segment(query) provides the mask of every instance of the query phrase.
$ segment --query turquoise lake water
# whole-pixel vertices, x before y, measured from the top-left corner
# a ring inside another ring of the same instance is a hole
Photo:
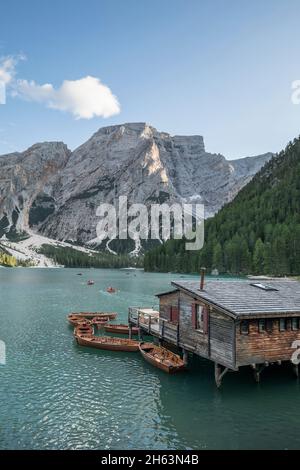
[[[225,375],[221,390],[215,388],[212,363],[196,357],[192,359],[188,372],[171,377],[145,363],[139,353],[117,353],[91,350],[77,346],[72,337],[72,329],[65,319],[70,311],[91,310],[118,311],[118,321],[127,321],[127,309],[129,305],[152,306],[157,304],[154,294],[169,288],[171,280],[180,277],[172,274],[155,274],[140,272],[127,274],[121,270],[83,270],[83,276],[77,276],[78,269],[0,269],[0,339],[6,343],[7,365],[0,365],[0,449],[249,449],[254,448],[291,449],[300,447],[300,388],[289,367],[270,368],[263,372],[261,384],[254,383],[250,369]],[[110,295],[105,290],[111,284],[119,289],[118,294]],[[90,278],[95,279],[95,285],[89,288],[85,281]]]

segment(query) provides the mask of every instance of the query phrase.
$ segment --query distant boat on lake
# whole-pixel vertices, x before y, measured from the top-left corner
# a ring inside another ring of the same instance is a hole
[[[105,290],[109,293],[114,293],[118,290],[117,289],[111,286],[109,287]]]

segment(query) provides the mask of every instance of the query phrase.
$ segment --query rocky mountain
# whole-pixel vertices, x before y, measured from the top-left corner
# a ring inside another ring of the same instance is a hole
[[[26,232],[30,226],[38,224],[40,217],[44,218],[55,210],[55,195],[58,189],[59,175],[64,168],[71,154],[66,145],[60,142],[54,142],[52,143],[45,143],[35,144],[23,153],[13,153],[0,157],[0,235],[7,234]]]
[[[207,217],[214,214],[226,203],[232,200],[238,192],[271,157],[272,153],[229,161],[223,155],[206,153],[202,136],[172,136],[143,123],[130,123],[100,128],[88,141],[72,152],[63,143],[55,142],[36,144],[23,153],[14,153],[0,157],[0,235],[14,236],[22,232],[32,231],[54,239],[71,241],[81,244],[87,244],[96,237],[95,227],[98,221],[96,209],[100,203],[106,202],[113,203],[120,195],[127,195],[129,203],[170,203],[178,201],[204,203]]]

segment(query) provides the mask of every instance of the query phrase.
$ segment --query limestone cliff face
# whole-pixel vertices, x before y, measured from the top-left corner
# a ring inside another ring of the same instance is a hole
[[[106,202],[113,203],[119,196],[126,195],[130,203],[170,203],[178,201],[205,203],[206,216],[211,216],[225,203],[231,200],[236,194],[273,155],[270,154],[230,161],[220,154],[208,154],[205,149],[202,136],[174,136],[161,132],[144,123],[130,123],[102,128],[97,132],[84,144],[71,153],[63,143],[37,144],[23,153],[6,155],[0,158],[0,227],[14,227],[21,232],[29,227],[49,237],[61,240],[71,240],[85,244],[97,237],[95,230],[97,222],[96,209],[100,203]]]
[[[0,235],[2,231],[9,232],[12,228],[18,232],[26,231],[31,223],[39,222],[39,217],[42,219],[44,215],[54,211],[56,207],[55,198],[60,171],[64,168],[71,154],[66,145],[60,142],[46,143],[35,144],[23,153],[16,153],[5,155],[0,158]],[[40,206],[37,210],[37,202]]]

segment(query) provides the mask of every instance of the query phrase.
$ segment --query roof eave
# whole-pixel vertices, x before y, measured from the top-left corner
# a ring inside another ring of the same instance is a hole
[[[177,289],[173,289],[169,291],[167,291],[160,293],[155,294],[156,297],[160,297],[165,295],[169,295],[175,293],[179,291],[179,288],[175,288]]]

